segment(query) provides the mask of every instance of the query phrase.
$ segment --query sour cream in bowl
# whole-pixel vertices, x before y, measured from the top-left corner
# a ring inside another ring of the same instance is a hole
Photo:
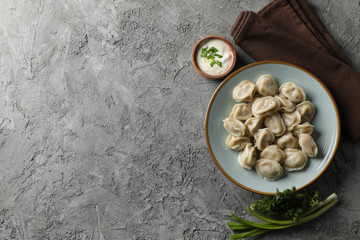
[[[236,53],[231,43],[224,38],[219,36],[211,35],[204,38],[197,42],[193,49],[192,54],[192,63],[196,71],[201,75],[208,78],[215,79],[223,78],[230,73],[234,66],[236,61]]]

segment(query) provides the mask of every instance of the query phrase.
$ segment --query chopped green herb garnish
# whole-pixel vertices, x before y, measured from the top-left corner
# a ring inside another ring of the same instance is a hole
[[[208,47],[205,47],[201,49],[201,57],[205,58],[206,59],[210,59],[213,61],[210,61],[210,66],[212,67],[216,64],[220,67],[222,67],[222,62],[217,60],[215,60],[215,57],[221,58],[224,57],[216,52],[220,51],[214,47],[212,47],[208,49]]]
[[[212,47],[208,50],[213,52],[215,53],[218,52],[218,49],[214,48],[216,47]]]
[[[211,53],[206,57],[209,59],[215,59],[215,53],[211,52],[213,53]]]
[[[206,58],[207,58],[207,48],[209,47],[204,47],[206,48],[202,48],[201,53],[201,57]]]

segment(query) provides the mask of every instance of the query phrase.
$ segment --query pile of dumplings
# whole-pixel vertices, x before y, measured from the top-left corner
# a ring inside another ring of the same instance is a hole
[[[317,146],[311,135],[314,127],[310,122],[315,114],[315,109],[312,103],[306,100],[306,95],[303,89],[292,82],[286,82],[279,87],[274,77],[270,74],[266,74],[261,76],[257,79],[256,84],[247,80],[243,81],[233,89],[233,99],[238,103],[234,105],[228,118],[223,120],[224,128],[229,134],[226,140],[226,146],[232,149],[240,151],[238,155],[238,162],[241,167],[248,169],[255,167],[257,173],[263,178],[268,181],[278,180],[283,174],[285,168],[286,171],[297,171],[303,169],[307,162],[307,157],[316,157],[318,150]]]

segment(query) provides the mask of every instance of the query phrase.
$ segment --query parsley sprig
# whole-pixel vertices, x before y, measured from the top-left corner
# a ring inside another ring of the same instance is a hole
[[[214,59],[216,58],[214,57],[222,58],[223,56],[217,53],[218,51],[219,50],[214,47],[212,47],[208,48],[207,46],[201,49],[201,57],[205,58],[210,60],[210,66],[212,67],[216,64],[220,67],[222,67],[222,62]]]
[[[306,210],[319,204],[319,193],[316,191],[311,195],[307,192],[302,193],[296,192],[296,188],[294,187],[291,189],[286,189],[282,192],[277,191],[276,196],[267,196],[260,200],[251,203],[250,208],[258,212],[274,218],[279,218],[287,220],[291,220],[297,223],[303,214],[304,214]]]
[[[231,230],[238,232],[239,231],[243,231],[242,233],[238,233],[231,235],[231,240],[240,239],[254,236],[274,230],[292,227],[301,224],[308,222],[322,215],[338,202],[338,196],[334,193],[332,194],[324,200],[319,202],[319,198],[318,191],[311,195],[306,192],[304,193],[296,192],[295,186],[291,189],[287,189],[282,192],[277,191],[276,196],[267,196],[260,200],[251,203],[250,207],[246,207],[247,211],[257,218],[263,221],[262,223],[248,221],[237,216],[233,213],[231,213],[235,222],[228,222],[227,224]]]

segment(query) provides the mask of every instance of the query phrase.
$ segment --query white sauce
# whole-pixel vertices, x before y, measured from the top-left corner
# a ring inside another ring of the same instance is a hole
[[[233,62],[234,57],[229,46],[223,41],[219,39],[209,39],[200,44],[197,51],[197,55],[196,58],[197,64],[200,70],[207,74],[212,75],[219,75],[224,73],[229,70]],[[214,47],[220,51],[216,52],[224,57],[220,58],[216,57],[214,59],[222,62],[222,67],[221,67],[216,64],[211,67],[210,64],[211,59],[208,59],[201,57],[201,49],[205,47],[209,47],[208,48]]]

